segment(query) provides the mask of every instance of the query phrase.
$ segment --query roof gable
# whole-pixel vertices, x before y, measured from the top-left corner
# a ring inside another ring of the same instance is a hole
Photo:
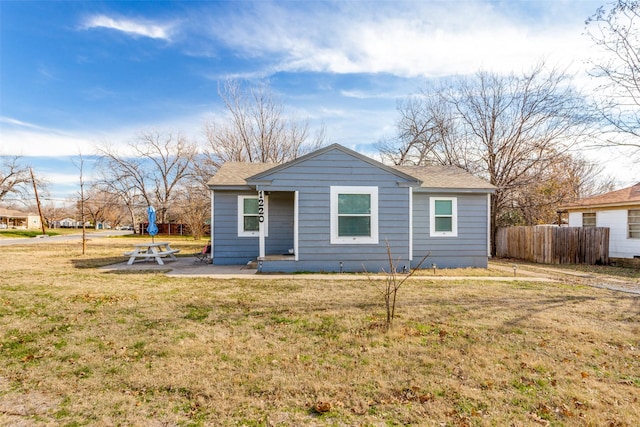
[[[377,168],[399,177],[411,183],[420,184],[420,180],[397,169],[386,165],[371,158],[338,144],[333,144],[315,151],[283,164],[274,167],[252,176],[247,179],[247,181],[258,181],[263,180],[275,173],[300,164],[334,150],[338,150],[347,155],[369,164]]]

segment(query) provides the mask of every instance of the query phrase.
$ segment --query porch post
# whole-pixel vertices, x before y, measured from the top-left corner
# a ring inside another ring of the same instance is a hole
[[[293,241],[294,247],[294,260],[298,262],[299,256],[298,236],[299,224],[299,192],[294,190],[294,243]]]
[[[409,195],[409,219],[408,223],[409,231],[408,229],[409,235],[409,262],[413,261],[413,187],[408,187]]]
[[[264,191],[260,190],[258,193],[258,208],[259,230],[259,258],[265,258],[265,235],[264,224],[266,213],[266,207]]]
[[[487,254],[488,258],[491,258],[491,236],[492,238],[491,231],[491,193],[487,194]]]
[[[214,190],[210,190],[211,198],[211,206],[210,229],[210,236],[209,236],[211,244],[211,252],[210,256],[211,260],[211,264],[213,264],[214,250],[215,241],[214,238],[214,222],[215,214],[214,207],[215,205],[214,200],[215,194]]]

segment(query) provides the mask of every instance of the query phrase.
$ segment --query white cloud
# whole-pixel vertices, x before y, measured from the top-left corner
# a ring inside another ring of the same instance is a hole
[[[7,117],[0,116],[0,155],[47,157],[76,156],[80,154],[87,156],[96,154],[98,145],[108,144],[126,154],[129,150],[129,142],[133,141],[142,133],[153,131],[162,131],[179,132],[194,141],[201,137],[203,125],[212,113],[208,112],[204,112],[191,116],[177,117],[172,120],[164,120],[160,122],[136,123],[116,128],[100,129],[96,128],[66,131],[58,129],[49,128]]]
[[[69,134],[55,133],[32,129],[2,129],[2,143],[0,146],[0,151],[3,155],[30,156],[72,156],[80,153],[93,154],[93,143],[90,138],[86,136]]]
[[[403,77],[434,77],[453,74],[469,74],[481,68],[498,72],[522,71],[545,58],[554,65],[579,64],[587,50],[588,42],[582,33],[584,19],[591,8],[583,5],[584,13],[568,6],[563,10],[555,9],[552,22],[549,17],[529,18],[524,11],[521,17],[506,16],[513,11],[509,6],[499,9],[483,1],[467,1],[462,3],[434,2],[415,3],[375,2],[322,4],[306,3],[304,8],[290,8],[270,3],[256,3],[253,9],[231,17],[217,17],[210,27],[216,38],[245,55],[277,63],[278,71],[303,71],[345,73],[387,73]]]
[[[123,32],[133,36],[142,36],[155,39],[160,39],[170,41],[173,24],[160,24],[144,21],[136,21],[132,19],[119,19],[113,18],[103,15],[95,15],[86,19],[82,26],[83,29],[101,28],[105,28]]]
[[[43,130],[47,130],[46,128],[30,123],[22,121],[9,117],[4,116],[0,116],[0,123],[6,124],[7,125],[20,127],[25,128]]]

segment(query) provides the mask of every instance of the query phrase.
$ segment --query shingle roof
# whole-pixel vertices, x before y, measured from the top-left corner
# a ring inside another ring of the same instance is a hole
[[[465,189],[494,189],[492,185],[481,179],[472,175],[465,171],[459,168],[451,166],[392,166],[398,171],[422,181],[421,188]],[[208,186],[247,186],[246,179],[252,176],[266,171],[276,166],[276,164],[256,163],[226,162],[208,182]]]
[[[460,168],[453,166],[393,166],[393,168],[412,176],[422,181],[421,188],[466,189],[495,189],[495,187],[482,179],[475,176]]]
[[[640,205],[640,183],[633,186],[584,199],[578,200],[568,205],[562,206],[561,209],[577,209],[585,207],[607,207],[629,205]]]
[[[218,170],[208,182],[208,186],[246,186],[247,184],[246,179],[261,172],[265,171],[278,165],[277,164],[269,163],[254,163],[232,162],[225,162]]]
[[[422,182],[419,188],[432,189],[451,189],[474,190],[484,190],[493,191],[495,187],[482,179],[454,166],[388,166],[339,145],[334,144],[287,163],[281,164],[265,163],[226,162],[207,183],[211,187],[248,187],[247,179],[259,175],[263,175],[271,169],[278,170],[292,163],[298,163],[314,156],[332,149],[338,149],[370,163],[390,172],[408,178],[413,178]]]

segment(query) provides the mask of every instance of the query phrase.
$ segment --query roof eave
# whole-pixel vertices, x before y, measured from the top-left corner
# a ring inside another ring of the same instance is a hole
[[[238,191],[255,191],[255,187],[253,187],[249,185],[208,185],[208,188],[213,191],[219,190]]]
[[[450,187],[422,187],[414,189],[415,192],[426,193],[466,193],[487,194],[491,194],[495,193],[496,188],[472,188]]]
[[[593,204],[575,205],[571,205],[561,206],[557,209],[561,210],[572,211],[592,209],[607,208],[623,208],[627,207],[636,208],[640,208],[640,201],[625,201],[627,202],[605,203]]]

